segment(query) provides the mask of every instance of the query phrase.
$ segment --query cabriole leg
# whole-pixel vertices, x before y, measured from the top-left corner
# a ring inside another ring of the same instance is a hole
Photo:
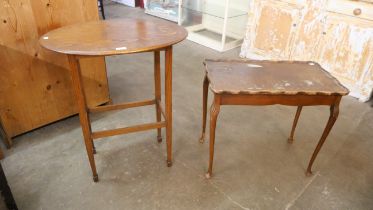
[[[294,119],[292,128],[290,136],[288,139],[289,144],[290,143],[293,143],[294,139],[295,128],[296,128],[300,114],[302,110],[302,106],[298,106],[295,117]]]
[[[207,112],[207,108],[208,92],[208,88],[209,82],[207,76],[208,75],[205,75],[203,83],[203,106],[202,127],[202,133],[199,141],[201,142],[199,143],[204,143],[205,137],[206,124]]]
[[[209,164],[208,171],[206,175],[206,178],[210,178],[212,176],[212,172],[214,153],[215,133],[215,132],[217,120],[218,115],[220,111],[220,96],[216,94],[215,93],[213,103],[210,109],[210,133],[209,152]]]
[[[307,176],[312,175],[312,166],[320,150],[324,143],[334,124],[339,114],[339,103],[341,99],[342,98],[338,98],[335,103],[330,108],[330,116],[328,120],[327,124],[321,137],[314,151],[309,163],[306,173]]]

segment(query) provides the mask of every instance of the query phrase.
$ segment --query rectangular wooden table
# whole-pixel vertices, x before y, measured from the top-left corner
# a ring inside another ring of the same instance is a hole
[[[210,155],[208,172],[205,177],[210,178],[212,174],[212,169],[214,153],[215,131],[217,118],[220,110],[220,105],[271,105],[278,104],[298,107],[289,139],[289,143],[293,142],[294,131],[296,126],[303,106],[325,105],[330,106],[330,116],[323,133],[314,151],[308,166],[306,174],[308,175],[312,174],[311,169],[313,163],[324,142],[335,122],[339,113],[339,106],[342,96],[346,95],[350,92],[318,64],[314,62],[282,61],[233,60],[205,60],[206,74],[203,86],[203,117],[202,134],[200,142],[204,141],[206,123],[208,87],[213,91],[214,97],[210,112]]]

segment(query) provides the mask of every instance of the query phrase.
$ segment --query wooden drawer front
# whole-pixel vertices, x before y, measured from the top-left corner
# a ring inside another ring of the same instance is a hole
[[[332,0],[334,1],[328,1],[327,9],[328,11],[347,15],[365,19],[372,20],[373,20],[373,3],[360,2],[349,0],[336,0],[338,1]]]

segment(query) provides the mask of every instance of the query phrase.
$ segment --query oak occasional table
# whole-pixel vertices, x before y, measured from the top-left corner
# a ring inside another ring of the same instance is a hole
[[[318,64],[313,62],[281,61],[234,60],[205,60],[206,74],[203,85],[203,116],[202,135],[199,142],[204,143],[207,111],[207,106],[208,86],[213,91],[214,97],[210,112],[210,154],[208,171],[205,177],[210,178],[212,174],[212,169],[214,153],[215,131],[217,118],[220,110],[220,105],[272,105],[277,104],[293,106],[298,106],[288,143],[292,143],[295,129],[303,106],[325,105],[330,106],[330,116],[324,131],[314,151],[305,174],[312,175],[311,167],[315,159],[337,118],[339,113],[339,106],[342,96],[346,95],[350,92]]]
[[[172,46],[186,38],[187,34],[185,29],[175,24],[161,20],[114,19],[112,20],[87,22],[68,26],[54,30],[44,35],[40,39],[41,45],[45,48],[63,54],[67,54],[71,72],[72,82],[74,87],[74,91],[78,106],[80,122],[83,133],[85,145],[93,175],[93,181],[98,182],[98,176],[95,164],[94,155],[96,152],[93,140],[110,136],[153,129],[157,129],[158,134],[157,136],[158,142],[162,142],[161,131],[162,126],[166,128],[167,160],[167,165],[172,166]],[[79,60],[93,56],[105,56],[127,54],[142,52],[154,52],[154,65],[155,99],[113,105],[113,104],[91,108],[87,107],[80,69]],[[142,106],[155,105],[156,109],[156,118],[157,122],[110,130],[100,131],[92,131],[89,117],[89,113],[123,109]],[[161,105],[161,87],[160,64],[160,51],[165,51],[165,109]],[[163,122],[161,118],[162,114],[164,118]]]

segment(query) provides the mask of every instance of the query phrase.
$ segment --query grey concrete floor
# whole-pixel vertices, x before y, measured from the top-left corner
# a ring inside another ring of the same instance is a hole
[[[91,173],[82,138],[78,117],[72,117],[28,133],[15,139],[14,149],[5,151],[6,158],[2,162],[4,169],[18,205],[22,209],[373,209],[373,110],[369,103],[361,103],[349,96],[342,99],[340,116],[319,155],[314,165],[314,176],[305,177],[305,171],[310,157],[327,121],[329,111],[328,107],[306,107],[302,113],[293,144],[289,145],[287,140],[296,108],[283,106],[246,106],[222,107],[218,122],[216,141],[214,177],[208,181],[204,177],[208,161],[208,142],[201,145],[198,141],[201,130],[202,89],[203,71],[202,61],[206,58],[238,58],[239,48],[222,54],[189,41],[185,41],[174,47],[173,104],[174,122],[173,147],[174,163],[172,167],[166,167],[165,157],[165,142],[158,144],[156,140],[156,130],[108,138],[97,142],[96,164],[100,180],[97,184],[92,181]],[[152,53],[125,55],[106,58],[111,95],[115,103],[119,102],[153,98],[153,86]],[[145,107],[91,116],[94,129],[104,129],[155,121],[155,111],[153,107]],[[138,9],[133,9],[111,3],[106,3],[107,18],[130,17],[153,19]]]

